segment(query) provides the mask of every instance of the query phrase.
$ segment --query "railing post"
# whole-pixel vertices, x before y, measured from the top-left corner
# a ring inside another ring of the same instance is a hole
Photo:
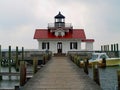
[[[100,85],[99,75],[99,71],[97,62],[96,62],[94,63],[93,64],[93,78],[95,82],[99,85]]]
[[[1,71],[1,65],[2,59],[2,55],[1,44],[0,47],[0,73]],[[0,80],[2,80],[2,75],[0,75]]]

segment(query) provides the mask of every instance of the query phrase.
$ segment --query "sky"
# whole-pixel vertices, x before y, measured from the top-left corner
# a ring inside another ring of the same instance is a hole
[[[7,49],[10,44],[15,49],[17,45],[20,49],[22,46],[26,49],[37,49],[38,47],[38,41],[33,39],[35,29],[43,28],[47,29],[48,23],[53,23],[54,21],[54,16],[58,14],[59,10],[66,18],[66,23],[72,23],[73,27],[73,28],[80,29],[84,29],[85,31],[86,37],[89,39],[95,39],[94,46],[94,50],[99,50],[102,44],[103,45],[107,45],[116,44],[116,43],[120,44],[120,0],[0,0],[0,46],[1,44],[3,49]]]

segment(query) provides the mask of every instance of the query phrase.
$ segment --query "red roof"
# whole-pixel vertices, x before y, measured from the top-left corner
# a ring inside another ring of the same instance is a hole
[[[58,37],[54,35],[51,33],[49,33],[47,29],[36,29],[34,36],[34,39],[75,39],[86,40],[86,37],[83,29],[73,29],[73,33],[67,33],[65,36],[61,37],[63,36],[59,37],[61,36]],[[91,39],[92,40],[94,41],[95,40]]]

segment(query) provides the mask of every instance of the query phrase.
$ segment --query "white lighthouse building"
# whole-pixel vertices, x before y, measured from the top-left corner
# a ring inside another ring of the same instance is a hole
[[[94,39],[86,39],[86,35],[85,34],[84,29],[74,29],[71,23],[65,23],[65,16],[63,16],[60,12],[53,18],[55,19],[54,23],[48,23],[48,25],[47,29],[37,29],[35,30],[34,39],[37,39],[38,43],[38,47],[40,51],[45,51],[47,50],[52,51],[53,54],[58,54],[56,53],[61,54],[67,54],[68,51],[82,51],[81,44],[82,43],[84,42],[85,44],[85,48],[84,50],[88,51],[92,51],[93,49],[93,45]]]

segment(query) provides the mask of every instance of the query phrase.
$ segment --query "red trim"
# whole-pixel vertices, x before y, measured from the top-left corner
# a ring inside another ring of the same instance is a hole
[[[81,41],[83,42],[94,42],[94,39],[85,39],[83,40]]]

